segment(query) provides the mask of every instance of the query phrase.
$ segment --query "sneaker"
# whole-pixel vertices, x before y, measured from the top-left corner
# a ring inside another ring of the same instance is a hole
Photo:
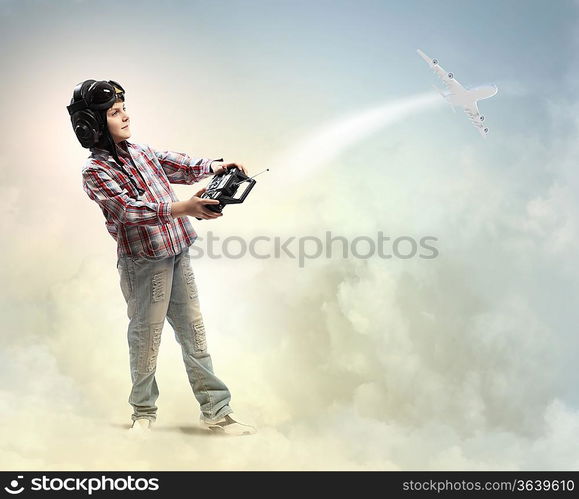
[[[149,419],[145,418],[139,418],[141,419],[134,420],[132,425],[129,431],[131,435],[140,436],[144,436],[150,433],[151,429],[152,423]]]
[[[206,422],[201,414],[200,422],[201,420],[201,426],[214,432],[232,435],[250,435],[256,433],[256,428],[250,425],[241,422],[231,413],[216,422]]]

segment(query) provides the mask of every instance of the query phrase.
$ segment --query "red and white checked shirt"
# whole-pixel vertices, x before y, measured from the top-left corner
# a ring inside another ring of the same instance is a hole
[[[90,198],[99,205],[106,219],[105,225],[108,231],[117,242],[117,256],[160,258],[178,254],[195,241],[197,235],[187,217],[172,218],[171,213],[171,203],[179,201],[170,184],[193,184],[213,174],[210,168],[212,161],[223,161],[203,158],[193,158],[184,153],[165,151],[157,151],[148,146],[130,142],[125,140],[120,143],[118,156],[127,172],[132,176],[137,185],[146,192],[141,196],[128,177],[116,163],[110,151],[93,147],[82,171],[83,188]]]

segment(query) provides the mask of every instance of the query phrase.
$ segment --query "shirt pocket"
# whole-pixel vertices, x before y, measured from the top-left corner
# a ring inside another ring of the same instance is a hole
[[[118,184],[121,189],[122,190],[127,192],[128,196],[135,199],[139,198],[139,193],[136,188],[130,180],[126,179],[118,180]]]

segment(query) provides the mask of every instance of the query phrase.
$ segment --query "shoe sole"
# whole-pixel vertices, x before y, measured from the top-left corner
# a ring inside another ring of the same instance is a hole
[[[236,433],[229,432],[225,430],[222,426],[216,425],[212,425],[204,422],[200,424],[206,429],[214,433],[222,435],[241,436],[254,434],[256,432],[249,430],[247,430],[240,433],[234,432]]]

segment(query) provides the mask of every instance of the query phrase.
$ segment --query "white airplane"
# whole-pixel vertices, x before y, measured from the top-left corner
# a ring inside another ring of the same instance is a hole
[[[428,63],[431,68],[441,79],[446,88],[446,92],[434,86],[449,103],[455,112],[455,106],[461,106],[474,126],[478,129],[480,133],[484,138],[490,129],[482,124],[486,118],[478,112],[477,101],[494,96],[498,91],[497,85],[486,85],[468,89],[462,86],[454,77],[453,73],[447,72],[440,66],[437,59],[432,59],[419,49],[417,49],[417,53]]]

